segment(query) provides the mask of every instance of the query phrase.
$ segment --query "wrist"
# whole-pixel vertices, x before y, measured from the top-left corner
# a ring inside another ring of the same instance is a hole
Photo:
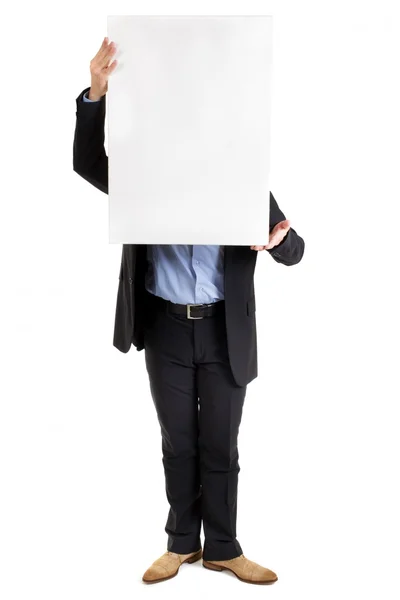
[[[98,93],[95,89],[90,88],[87,98],[92,101],[98,101],[101,99],[102,95]]]

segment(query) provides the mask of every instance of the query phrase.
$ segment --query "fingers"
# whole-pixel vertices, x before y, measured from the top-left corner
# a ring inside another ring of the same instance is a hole
[[[273,230],[273,233],[270,233],[270,238],[268,244],[263,246],[256,245],[249,247],[253,250],[257,251],[261,251],[271,249],[277,245],[283,240],[290,228],[290,220],[284,220],[276,225]]]
[[[108,75],[112,75],[111,74],[115,69],[117,65],[117,60],[114,60],[107,68]]]
[[[99,50],[93,60],[102,60],[105,55],[107,51],[109,46],[107,37],[105,37],[103,41]]]
[[[111,42],[109,46],[108,45],[104,52],[99,60],[99,68],[103,68],[108,66],[112,57],[116,52],[116,47],[114,42]]]
[[[114,42],[108,43],[108,38],[106,37],[103,42],[98,52],[92,61],[95,67],[100,70],[108,66],[112,57],[116,51],[116,46]]]
[[[99,53],[107,46],[108,42],[108,37],[105,37],[103,40],[103,41],[99,49],[98,53]]]

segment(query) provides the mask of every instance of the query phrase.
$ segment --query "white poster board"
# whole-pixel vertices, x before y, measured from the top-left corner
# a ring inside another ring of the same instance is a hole
[[[109,176],[109,243],[153,244],[264,245],[269,241],[269,207],[270,119],[272,58],[272,16],[108,16],[108,38],[117,44],[117,68],[109,79],[107,99]]]

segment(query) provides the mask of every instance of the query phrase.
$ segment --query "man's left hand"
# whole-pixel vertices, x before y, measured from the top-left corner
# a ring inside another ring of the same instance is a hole
[[[251,250],[259,251],[271,249],[281,243],[283,239],[286,235],[290,228],[290,220],[285,220],[276,224],[275,226],[269,235],[269,241],[268,245],[262,246],[251,246]]]

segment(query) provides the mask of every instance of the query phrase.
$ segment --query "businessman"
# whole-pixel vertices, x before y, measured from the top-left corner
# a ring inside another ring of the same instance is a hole
[[[140,245],[124,244],[122,250],[115,318],[113,345],[122,352],[127,353],[133,345],[139,351],[144,350],[151,392],[162,435],[162,454],[169,511],[165,528],[167,535],[167,550],[145,572],[142,579],[146,584],[164,581],[176,575],[182,563],[192,563],[202,558],[203,567],[217,571],[229,570],[245,583],[268,584],[278,581],[276,573],[246,557],[237,538],[236,528],[239,463],[237,440],[247,385],[257,377],[256,309],[254,275],[258,251],[267,250],[276,262],[289,266],[299,263],[304,253],[304,240],[295,232],[270,192],[270,214],[269,243],[263,246]],[[109,78],[117,65],[115,44],[105,37],[100,49],[90,62],[91,86],[83,90],[76,99],[76,123],[73,146],[73,170],[100,191],[108,195],[108,159],[104,146],[105,100]],[[204,531],[204,547],[200,537],[202,524]]]

